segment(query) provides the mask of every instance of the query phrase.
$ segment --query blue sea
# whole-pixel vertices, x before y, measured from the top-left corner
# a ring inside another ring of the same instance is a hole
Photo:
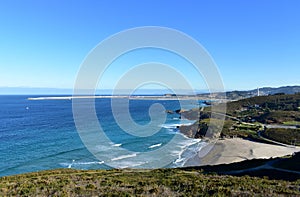
[[[194,156],[203,145],[200,140],[187,138],[178,131],[177,126],[184,124],[192,124],[192,121],[180,119],[180,115],[175,113],[171,114],[166,113],[166,119],[164,123],[157,126],[159,131],[153,135],[145,137],[134,136],[125,132],[115,121],[111,107],[111,99],[107,98],[95,99],[95,107],[99,121],[107,139],[109,139],[109,143],[103,144],[100,143],[92,147],[98,150],[97,155],[93,154],[87,149],[86,145],[82,140],[75,125],[72,110],[72,100],[28,100],[29,97],[40,97],[38,96],[25,96],[0,96],[0,176],[4,176],[36,171],[61,168],[88,169],[134,168],[151,168],[156,166],[154,165],[168,156],[168,164],[160,167],[178,167],[183,166],[188,159]],[[166,110],[176,110],[182,108],[182,102],[184,102],[184,109],[190,109],[199,105],[191,101],[181,101],[181,107],[179,102],[175,100],[129,100],[129,110],[132,118],[137,124],[144,125],[150,122],[149,107],[156,103],[162,104]],[[166,146],[173,140],[172,148]],[[156,154],[145,154],[152,152]]]

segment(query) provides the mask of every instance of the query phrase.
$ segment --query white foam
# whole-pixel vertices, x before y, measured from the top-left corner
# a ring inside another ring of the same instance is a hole
[[[162,127],[168,129],[175,129],[181,126],[188,126],[193,124],[193,122],[188,122],[184,123],[177,123],[169,124],[165,124],[159,125]]]
[[[161,143],[157,144],[155,144],[148,147],[150,149],[157,147],[159,147],[163,144]]]
[[[67,168],[72,168],[73,166],[84,165],[93,165],[95,164],[100,165],[104,163],[104,161],[99,161],[83,162],[75,162],[75,160],[72,160],[72,163],[60,163],[60,165],[65,166],[67,166]]]
[[[68,165],[68,168],[71,168],[75,161],[76,160],[72,160],[72,163]]]
[[[183,167],[187,160],[193,157],[197,154],[197,152],[201,150],[202,146],[198,146],[194,148],[192,148],[193,145],[198,144],[200,143],[201,139],[189,139],[180,143],[179,144],[181,149],[182,150],[178,152],[178,158],[174,161],[174,165]]]
[[[127,161],[126,162],[122,162],[118,164],[118,168],[132,168],[140,166],[148,163],[148,161],[135,162],[131,162]]]
[[[99,164],[99,165],[104,163],[104,161],[93,161],[91,162],[77,162],[73,164],[76,165],[86,165]]]
[[[124,159],[129,158],[135,157],[138,155],[135,153],[133,154],[128,155],[124,155],[114,158],[112,158],[111,161],[115,161]]]
[[[179,142],[178,141],[178,145],[181,145],[183,147],[190,146],[201,141],[201,139],[192,139],[187,137],[187,139],[186,136],[181,136],[185,138],[185,140],[183,140]]]
[[[173,162],[176,163],[180,163],[184,161],[186,159],[182,158],[178,158]]]
[[[175,129],[179,126],[181,126],[181,124],[162,124],[161,127],[168,129]]]

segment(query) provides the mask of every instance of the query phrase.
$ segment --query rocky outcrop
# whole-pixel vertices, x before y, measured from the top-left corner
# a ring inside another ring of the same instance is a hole
[[[221,124],[220,120],[216,119],[216,117],[212,118],[211,113],[207,112],[200,111],[197,109],[192,109],[194,110],[185,111],[181,113],[181,118],[187,119],[190,120],[196,120],[195,124],[189,125],[183,125],[179,127],[180,132],[187,136],[187,137],[194,138],[202,138],[206,137],[211,138],[219,137],[221,130]]]
[[[172,110],[166,110],[166,113],[170,114],[174,114],[174,111]]]
[[[203,123],[199,123],[197,120],[197,122],[191,125],[184,125],[179,127],[181,133],[182,133],[188,137],[193,138],[203,138],[205,135],[208,128],[207,124]]]

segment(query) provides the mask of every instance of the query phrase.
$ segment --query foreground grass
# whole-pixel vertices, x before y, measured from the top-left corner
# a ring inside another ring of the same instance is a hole
[[[239,177],[223,175],[204,174],[198,170],[172,169],[142,170],[95,170],[85,171],[65,169],[53,170],[0,178],[0,196],[55,196],[92,196],[96,195],[115,196],[209,196],[213,195],[226,196],[249,196],[258,195],[263,196],[286,195],[300,195],[300,180],[293,182],[277,180],[271,180],[246,176]]]

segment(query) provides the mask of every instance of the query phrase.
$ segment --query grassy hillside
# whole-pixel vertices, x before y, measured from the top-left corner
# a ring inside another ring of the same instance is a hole
[[[288,144],[294,144],[299,145],[300,142],[299,129],[283,129],[285,128],[277,129],[265,129],[263,125],[270,125],[270,124],[295,126],[299,127],[300,123],[300,93],[287,95],[282,94],[265,96],[254,97],[231,102],[226,103],[227,109],[225,118],[224,127],[222,128],[221,137],[235,137],[250,138],[257,141],[269,143],[258,135],[259,131],[264,130],[263,136],[272,140]],[[211,118],[211,107],[209,106],[200,111],[198,109],[182,112],[181,117],[189,119],[198,120],[194,124],[187,126],[181,126],[180,131],[189,137],[196,138],[202,138],[206,135],[209,122],[211,126],[217,125],[215,119]],[[220,104],[216,104],[216,106],[225,105],[224,103]]]
[[[277,128],[273,128],[271,129],[267,129],[263,132],[263,136],[276,141],[287,144],[291,144],[295,145],[300,146],[300,129],[287,129]]]
[[[155,196],[210,196],[214,195],[223,196],[248,196],[259,195],[263,196],[286,195],[300,195],[300,180],[294,182],[278,180],[269,180],[265,178],[259,178],[246,176],[238,177],[225,175],[203,174],[202,170],[190,169],[169,169],[147,170],[108,170],[110,171],[100,170],[84,171],[64,169],[54,170],[0,178],[0,196],[57,196],[94,196],[98,195],[113,196],[144,196],[148,195]]]
[[[227,106],[227,113],[233,115],[239,113],[243,111],[243,107],[244,109],[253,110],[260,110],[258,109],[273,111],[271,110],[292,111],[299,111],[300,103],[300,94],[298,93],[299,94],[283,95],[278,95],[262,96],[249,98],[236,101],[228,103]]]
[[[69,169],[61,169],[38,172],[0,178],[0,196],[99,196],[179,196],[251,196],[255,195],[266,196],[289,195],[300,195],[300,152],[292,156],[273,159],[260,159],[248,160],[236,163],[211,166],[206,166],[170,169],[140,170],[132,170],[128,169],[120,170],[93,170],[85,171]],[[230,176],[230,174],[235,174],[235,176]]]

